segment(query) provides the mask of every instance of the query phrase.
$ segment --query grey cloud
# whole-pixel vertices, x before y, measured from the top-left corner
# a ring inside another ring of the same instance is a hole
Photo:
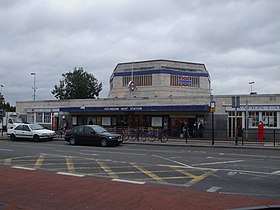
[[[18,100],[32,100],[32,93],[33,78],[29,72],[37,72],[37,99],[54,99],[51,93],[54,86],[61,78],[61,74],[72,70],[76,66],[83,66],[85,70],[97,77],[98,81],[103,83],[103,90],[100,97],[106,97],[109,90],[109,78],[117,63],[158,58],[204,63],[211,76],[214,94],[248,93],[249,88],[248,81],[254,81],[259,93],[280,93],[280,87],[274,84],[280,83],[279,75],[280,45],[279,37],[280,29],[279,14],[280,2],[276,0],[267,1],[259,0],[208,1],[158,0],[145,0],[141,1],[123,0],[118,1],[62,0],[58,1],[54,0],[0,1],[0,75],[0,84],[4,84],[4,92],[6,100],[14,103]]]

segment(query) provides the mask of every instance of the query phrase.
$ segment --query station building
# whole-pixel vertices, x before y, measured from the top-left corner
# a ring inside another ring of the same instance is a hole
[[[199,122],[203,123],[205,131],[205,137],[210,134],[212,115],[210,111],[210,102],[215,100],[214,129],[224,131],[216,134],[216,137],[234,137],[235,133],[235,119],[237,120],[237,128],[241,129],[245,128],[256,129],[261,120],[267,129],[280,129],[280,94],[268,94],[260,95],[256,94],[240,95],[240,108],[237,109],[237,116],[235,117],[235,110],[232,106],[232,95],[211,95],[211,80],[210,75],[204,64],[160,59],[155,60],[121,63],[117,64],[110,78],[110,90],[107,98],[87,99],[57,100],[29,101],[18,101],[16,104],[16,109],[27,122],[34,123],[38,123],[58,131],[65,123],[69,127],[76,126],[82,124],[88,124],[90,120],[95,124],[101,125],[105,127],[114,127],[119,126],[163,128],[168,130],[170,136],[178,136],[181,131],[183,122],[187,121],[191,131],[196,128],[194,126]]]

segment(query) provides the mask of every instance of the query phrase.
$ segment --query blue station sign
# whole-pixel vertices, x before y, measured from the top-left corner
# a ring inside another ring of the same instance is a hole
[[[209,106],[207,105],[188,105],[184,106],[116,106],[108,107],[110,106],[104,107],[61,107],[59,110],[62,112],[109,112],[128,112],[143,111],[147,112],[162,111],[209,111]]]

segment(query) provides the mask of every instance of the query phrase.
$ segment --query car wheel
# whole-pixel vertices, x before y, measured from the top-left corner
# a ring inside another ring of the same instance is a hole
[[[72,136],[69,140],[69,144],[71,145],[75,145],[77,143],[75,138],[73,137]]]
[[[100,143],[102,147],[106,147],[108,143],[107,144],[107,139],[103,139],[105,138],[101,139],[101,142]]]
[[[13,133],[10,137],[11,141],[15,141],[16,139],[16,137]]]
[[[40,137],[38,135],[34,135],[33,138],[34,141],[36,142],[40,141]]]

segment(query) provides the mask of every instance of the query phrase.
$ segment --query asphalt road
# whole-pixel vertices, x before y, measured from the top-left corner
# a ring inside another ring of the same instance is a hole
[[[50,141],[35,143],[36,142],[20,141],[12,142],[8,140],[0,140],[0,165],[33,170],[46,170],[54,173],[71,175],[81,177],[87,176],[104,178],[119,182],[126,182],[138,184],[155,185],[165,186],[173,188],[186,189],[193,189],[205,192],[215,192],[221,194],[237,195],[280,200],[280,156],[279,151],[275,150],[245,149],[223,148],[204,148],[148,145],[124,144],[118,147],[107,147],[105,148],[93,146],[71,146],[67,143],[63,141]]]

